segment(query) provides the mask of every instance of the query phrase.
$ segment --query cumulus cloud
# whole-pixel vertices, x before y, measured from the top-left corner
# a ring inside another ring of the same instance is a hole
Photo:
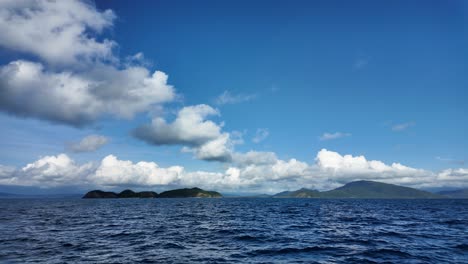
[[[396,132],[404,131],[405,130],[411,127],[416,125],[416,123],[414,122],[408,122],[404,123],[396,124],[392,125],[391,129]]]
[[[256,94],[233,94],[229,91],[226,90],[216,98],[215,103],[218,105],[235,104],[250,101],[256,98]]]
[[[95,151],[104,145],[108,143],[108,138],[104,136],[98,135],[90,135],[85,137],[78,142],[76,142],[72,143],[68,146],[71,151],[76,152],[91,152]]]
[[[435,180],[438,184],[435,186],[433,182],[428,182],[421,184],[423,188],[424,187],[456,187],[460,188],[468,186],[467,182],[468,180],[468,169],[466,168],[461,168],[455,169],[449,168],[451,169],[446,169],[442,171],[436,175]]]
[[[72,159],[65,154],[60,154],[56,156],[45,156],[25,166],[20,169],[10,170],[8,176],[4,175],[0,180],[0,184],[11,185],[37,186],[42,187],[51,187],[67,185],[81,185],[87,183],[87,176],[94,172],[96,166],[91,162],[80,165],[75,163]]]
[[[357,179],[384,180],[394,183],[410,183],[411,178],[428,176],[432,173],[421,169],[417,169],[405,166],[399,163],[386,164],[381,161],[373,160],[368,160],[363,156],[341,155],[339,153],[323,149],[318,152],[315,161],[319,171],[328,175],[337,181],[344,182]]]
[[[111,48],[116,43],[105,40],[100,42],[90,36],[90,32],[100,33],[103,29],[111,26],[115,15],[110,10],[101,12],[91,5],[81,1],[64,1],[27,0],[23,1],[3,1],[0,5],[0,46],[38,56],[41,61],[16,60],[0,67],[0,111],[24,117],[30,117],[77,126],[88,124],[103,116],[111,115],[120,118],[131,118],[137,113],[151,110],[158,105],[171,101],[176,97],[173,87],[167,84],[167,75],[160,71],[152,72],[142,65],[135,63],[120,65],[119,58],[113,54]],[[144,56],[139,52],[133,60],[141,60]]]
[[[187,145],[198,146],[218,138],[221,136],[221,126],[210,120],[206,120],[207,117],[220,114],[217,110],[207,105],[203,105],[190,106],[182,108],[178,113],[176,118],[172,123],[168,123],[163,117],[157,117],[153,119],[151,124],[144,125],[138,128],[134,132],[135,136],[149,143],[156,145]]]
[[[81,1],[68,1],[6,0],[0,2],[0,30],[1,34],[0,45],[13,50],[33,54],[50,63],[57,64],[75,64],[83,61],[93,61],[97,59],[112,59],[112,49],[115,43],[106,39],[99,41],[90,34],[93,33],[100,33],[106,28],[112,26],[115,15],[111,10],[99,11],[90,3]]]
[[[324,190],[336,187],[348,182],[358,180],[372,180],[418,188],[455,187],[459,188],[468,187],[468,169],[464,168],[452,169],[447,169],[438,173],[409,167],[398,163],[386,164],[380,161],[367,159],[363,156],[342,155],[336,152],[323,149],[317,153],[314,165],[294,159],[284,160],[278,158],[273,152],[256,152],[238,153],[233,156],[233,162],[223,171],[188,171],[181,166],[160,167],[157,163],[148,161],[133,162],[126,160],[119,160],[115,155],[109,155],[97,163],[93,162],[78,164],[65,154],[60,154],[56,156],[46,156],[19,169],[4,166],[0,166],[0,184],[51,187],[65,185],[77,185],[95,187],[137,186],[141,187],[172,186],[186,187],[195,186],[223,191],[230,191],[234,190],[271,192],[306,187]]]
[[[157,71],[152,74],[144,67],[133,67],[119,70],[111,66],[96,66],[86,73],[58,72],[47,71],[42,64],[19,60],[10,63],[0,68],[0,109],[20,116],[33,117],[79,126],[90,122],[105,114],[111,114],[118,117],[130,118],[136,113],[148,110],[152,105],[171,101],[174,97],[173,87],[167,84],[167,75],[162,72]]]
[[[169,123],[162,117],[157,117],[152,120],[151,124],[146,124],[139,127],[134,130],[133,135],[138,138],[150,144],[157,145],[181,145],[185,146],[182,150],[185,152],[193,152],[197,158],[205,160],[226,161],[230,160],[230,155],[233,146],[237,141],[232,141],[230,134],[222,131],[222,124],[218,124],[210,120],[207,120],[208,117],[219,115],[218,111],[210,106],[202,104],[203,105],[188,106],[181,109],[174,120]]]
[[[252,139],[253,142],[255,143],[259,143],[264,140],[269,136],[269,130],[265,128],[259,128],[258,130],[257,128],[255,135]]]
[[[183,167],[175,166],[164,168],[159,167],[156,163],[142,161],[137,163],[133,163],[130,161],[118,160],[114,155],[109,155],[103,159],[95,172],[89,175],[89,179],[96,184],[102,186],[109,186],[130,185],[145,186],[166,185],[177,181],[183,171]]]
[[[344,133],[340,132],[330,133],[327,132],[325,133],[318,138],[322,141],[337,139],[340,138],[349,137],[352,135],[349,133]]]

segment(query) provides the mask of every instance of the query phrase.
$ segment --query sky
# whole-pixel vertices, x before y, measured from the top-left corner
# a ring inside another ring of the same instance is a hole
[[[429,190],[450,189],[468,187],[468,73],[468,5],[466,1],[242,1],[142,1],[137,4],[126,1],[17,1],[3,0],[0,6],[0,191],[17,188],[35,188],[43,191],[96,189],[119,190],[125,188],[163,190],[179,187],[199,187],[233,193],[271,193],[302,188],[327,190],[355,180],[373,180]]]

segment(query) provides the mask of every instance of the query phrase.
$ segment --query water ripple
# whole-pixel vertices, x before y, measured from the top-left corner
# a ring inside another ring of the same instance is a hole
[[[190,263],[235,263],[239,262],[258,263],[468,263],[468,200],[323,200],[301,199],[124,199],[115,200],[47,199],[9,199],[0,201],[0,263]]]

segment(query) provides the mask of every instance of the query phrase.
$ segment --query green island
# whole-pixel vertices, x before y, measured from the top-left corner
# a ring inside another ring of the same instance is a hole
[[[303,188],[299,190],[282,192],[274,195],[271,197],[278,198],[322,198],[337,199],[341,198],[358,199],[434,199],[449,198],[449,197],[442,195],[407,187],[397,185],[371,181],[354,181],[332,190],[320,192],[316,190],[312,190]]]
[[[238,198],[242,197],[249,198],[305,198],[328,199],[444,199],[448,198],[457,199],[464,199],[468,198],[468,190],[464,189],[434,193],[413,188],[373,181],[368,181],[362,180],[348,183],[332,190],[322,191],[304,188],[293,191],[285,191],[272,195],[262,194],[264,195],[238,196],[229,196],[229,198]],[[159,193],[148,191],[136,192],[127,189],[119,193],[96,190],[91,191],[85,194],[82,198],[177,198],[222,198],[223,196],[219,192],[213,191],[207,191],[196,187],[194,188],[187,188],[170,190]]]
[[[187,188],[171,190],[163,192],[159,194],[155,192],[151,191],[134,192],[134,191],[128,189],[123,191],[119,193],[111,192],[107,192],[99,190],[94,190],[87,193],[82,197],[86,199],[103,198],[220,198],[223,196],[219,193],[214,191],[206,191],[196,187],[194,188]]]

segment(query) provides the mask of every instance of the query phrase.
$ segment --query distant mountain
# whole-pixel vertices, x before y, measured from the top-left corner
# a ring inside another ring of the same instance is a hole
[[[223,197],[220,193],[212,191],[206,191],[199,188],[192,188],[190,189],[187,188],[183,189],[179,189],[162,192],[159,196],[156,192],[149,191],[135,192],[128,189],[119,193],[100,191],[102,190],[94,190],[87,193],[82,197],[88,199],[99,198],[187,198],[191,197],[208,198],[214,198]]]
[[[316,190],[312,190],[304,188],[294,191],[287,191],[276,194],[271,197],[275,198],[319,198],[320,196],[320,192]]]
[[[319,195],[323,198],[365,198],[369,199],[380,198],[405,199],[438,198],[444,198],[443,196],[420,190],[412,188],[402,186],[371,181],[354,181],[356,182],[351,182],[343,186],[329,191],[323,192]]]
[[[183,189],[179,189],[162,192],[158,197],[161,198],[187,198],[191,197],[206,198],[219,198],[223,196],[219,193],[214,191],[206,191],[199,188],[185,188]]]
[[[468,188],[466,189],[462,189],[447,191],[442,191],[437,193],[437,194],[445,196],[450,198],[461,199],[468,199]]]
[[[303,189],[291,192],[282,192],[272,196],[275,198],[347,198],[370,199],[427,199],[446,198],[444,196],[412,188],[372,181],[354,181],[356,182],[351,182],[343,186],[329,191],[319,192],[315,190]]]

